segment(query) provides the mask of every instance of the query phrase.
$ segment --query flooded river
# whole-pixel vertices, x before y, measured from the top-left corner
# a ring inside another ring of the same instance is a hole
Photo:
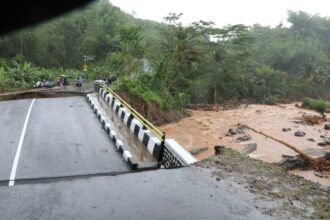
[[[295,103],[272,106],[264,105],[245,105],[237,109],[222,111],[189,111],[190,116],[183,119],[177,123],[173,123],[162,126],[160,129],[166,132],[167,137],[174,138],[183,146],[188,150],[190,150],[201,147],[209,147],[208,150],[196,155],[197,159],[201,160],[210,156],[214,155],[214,145],[223,145],[240,151],[244,146],[244,142],[238,143],[236,140],[237,136],[226,136],[228,129],[233,128],[238,124],[245,124],[259,131],[261,131],[296,147],[301,150],[324,152],[330,152],[330,146],[322,147],[316,145],[325,138],[330,138],[330,132],[323,129],[324,123],[313,125],[302,124],[300,118],[304,115],[320,115],[313,111],[296,107]],[[244,132],[252,137],[251,141],[257,144],[257,149],[248,156],[270,162],[278,162],[282,159],[282,155],[296,155],[296,152],[277,142],[255,132],[249,130]],[[321,178],[314,175],[312,171],[294,171],[293,173],[320,183],[321,184],[330,186],[330,178]],[[302,131],[307,134],[302,137],[298,137],[293,134],[297,131]],[[283,128],[288,128],[292,130],[286,132],[282,131]]]

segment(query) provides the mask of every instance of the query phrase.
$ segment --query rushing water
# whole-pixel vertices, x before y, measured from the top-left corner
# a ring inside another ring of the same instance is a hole
[[[316,112],[295,107],[295,103],[275,106],[259,105],[251,105],[232,110],[222,111],[191,111],[191,116],[183,119],[177,123],[168,124],[161,127],[161,130],[165,131],[167,136],[175,139],[188,150],[200,147],[208,146],[209,150],[196,155],[197,159],[201,160],[215,154],[213,147],[216,145],[223,145],[240,151],[243,147],[242,143],[236,143],[237,136],[230,137],[224,136],[229,128],[235,127],[238,123],[247,125],[286,142],[301,150],[312,150],[323,152],[330,152],[330,146],[326,147],[321,147],[316,144],[324,140],[319,136],[324,136],[330,138],[329,132],[323,129],[324,124],[314,125],[314,126],[297,123],[302,115],[318,115]],[[257,143],[257,149],[248,156],[270,162],[278,162],[282,159],[282,155],[297,155],[295,152],[283,145],[262,135],[247,130],[246,133],[251,135],[253,142]],[[312,180],[330,186],[330,179],[320,178],[305,171],[293,172],[298,175],[307,177]],[[293,134],[298,130],[306,133],[305,137],[297,137]],[[283,132],[281,128],[291,128],[291,131]],[[311,142],[308,138],[313,138],[316,142]]]

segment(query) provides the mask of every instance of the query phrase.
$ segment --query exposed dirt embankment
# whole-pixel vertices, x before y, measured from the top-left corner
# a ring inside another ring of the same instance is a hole
[[[127,95],[127,93],[118,91],[120,92],[117,92],[119,96],[123,99],[136,110],[142,115],[154,124],[158,126],[175,121],[177,121],[184,116],[181,115],[181,114],[176,111],[172,110],[164,110],[160,108],[157,104],[153,102],[149,104],[131,96]]]
[[[251,157],[274,163],[278,163],[283,159],[283,155],[288,156],[295,156],[298,154],[284,145],[262,135],[249,130],[245,130],[241,133],[237,129],[237,124],[244,124],[284,141],[302,151],[307,151],[311,156],[316,157],[330,151],[330,145],[326,145],[326,141],[330,139],[330,131],[323,128],[328,121],[318,121],[319,114],[313,111],[304,109],[297,107],[297,103],[286,104],[273,106],[252,104],[253,105],[243,105],[238,108],[230,110],[201,111],[189,110],[190,116],[183,119],[176,123],[167,124],[159,128],[166,132],[166,136],[175,139],[188,150],[192,152],[196,151],[195,157],[200,160],[214,155],[214,146],[221,145],[241,152],[245,150],[245,153]],[[314,171],[299,171],[293,171],[297,174],[313,180],[322,184],[330,186],[330,180],[325,174],[324,178],[314,175]],[[234,133],[230,134],[229,129],[233,129]],[[197,149],[205,149],[200,151]]]
[[[263,214],[275,217],[281,219],[330,219],[330,188],[319,187],[316,183],[311,182],[297,176],[289,174],[283,169],[275,165],[244,156],[233,150],[229,149],[220,148],[217,155],[201,161],[197,165],[211,170],[214,178],[218,181],[229,181],[240,186],[249,192],[257,196],[257,201],[272,201],[273,207],[262,207],[255,204],[255,208],[261,210]],[[239,192],[235,193],[239,196]]]

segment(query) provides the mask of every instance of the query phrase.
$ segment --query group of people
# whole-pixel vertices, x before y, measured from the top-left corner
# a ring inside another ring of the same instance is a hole
[[[65,87],[69,85],[68,77],[66,75],[62,75],[61,74],[60,79],[58,79],[56,84],[58,85],[56,86]]]
[[[41,87],[49,88],[53,88],[54,86],[54,81],[52,79],[46,80],[44,79],[40,81],[41,80],[39,80],[35,82],[33,82],[33,87],[36,88],[43,88]]]
[[[64,88],[69,85],[69,81],[67,76],[65,75],[61,75],[59,79],[58,79],[55,83],[53,79],[45,80],[46,79],[39,80],[35,82],[34,80],[33,83],[33,87],[36,88],[41,88],[43,87],[48,88],[52,88],[55,86],[60,87],[64,87]],[[76,87],[82,87],[84,82],[83,76],[81,75],[77,78]]]
[[[63,87],[65,88],[68,84],[69,85],[68,77],[65,75],[61,75],[60,80],[59,78],[56,82],[56,86]],[[109,86],[111,86],[117,78],[115,76],[109,75],[102,80]],[[82,87],[84,82],[83,75],[79,75],[79,76],[76,82],[75,86],[78,87]],[[50,86],[52,87],[55,85]]]

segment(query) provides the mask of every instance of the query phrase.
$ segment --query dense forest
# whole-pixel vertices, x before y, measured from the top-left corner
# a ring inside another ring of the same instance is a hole
[[[33,27],[18,31],[9,35],[0,37],[0,92],[29,88],[35,80],[55,78],[64,73],[74,80],[81,73],[85,55],[94,56],[94,60],[89,60],[88,80],[99,79],[109,74],[116,75],[118,79],[114,89],[124,91],[131,96],[147,103],[155,103],[163,108],[183,109],[187,103],[217,103],[233,99],[246,99],[269,104],[284,100],[295,100],[307,97],[330,99],[330,19],[301,12],[288,11],[288,21],[291,27],[285,27],[281,24],[274,28],[255,25],[250,27],[239,24],[235,24],[219,28],[211,21],[197,21],[186,27],[180,21],[182,14],[169,13],[162,23],[137,19],[125,13],[107,1],[103,0],[92,4],[83,9]]]

